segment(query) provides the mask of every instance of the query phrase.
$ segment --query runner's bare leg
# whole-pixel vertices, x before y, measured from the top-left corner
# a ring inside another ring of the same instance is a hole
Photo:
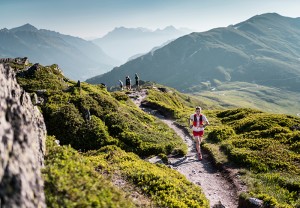
[[[199,155],[200,152],[200,142],[201,144],[199,136],[197,136],[195,137],[196,143],[196,150]]]
[[[199,153],[202,154],[201,151],[201,145],[203,138],[204,137],[199,137]]]

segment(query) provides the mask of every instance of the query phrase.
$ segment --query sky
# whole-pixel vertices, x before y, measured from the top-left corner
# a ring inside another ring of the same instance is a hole
[[[255,15],[271,12],[275,12],[281,15],[291,17],[300,17],[300,0],[84,0],[0,0],[0,28],[6,28],[10,29],[16,27],[29,23],[40,29],[47,29],[70,35],[89,39],[103,36],[116,27],[124,26],[129,28],[142,27],[154,30],[158,28],[162,29],[167,26],[172,25],[177,28],[188,28],[196,32],[206,31],[213,28],[220,27],[224,27],[244,21]]]

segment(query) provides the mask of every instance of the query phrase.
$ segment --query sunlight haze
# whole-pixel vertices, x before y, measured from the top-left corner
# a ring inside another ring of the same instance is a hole
[[[266,0],[262,1],[254,0],[208,0],[191,0],[187,1],[177,0],[154,0],[150,1],[140,0],[92,0],[86,1],[72,0],[55,0],[51,1],[29,0],[25,1],[15,0],[1,0],[0,4],[1,8],[0,18],[1,18],[0,28],[11,28],[20,26],[24,24],[29,23],[40,29],[47,29],[57,31],[62,33],[89,39],[99,37],[101,37],[116,27],[124,26],[129,28],[142,27],[154,30],[158,28],[162,29],[167,26],[172,25],[177,28],[188,28],[196,32],[205,31],[217,27],[222,27],[238,23],[258,14],[273,12],[279,13],[280,15],[292,17],[299,17],[300,1],[294,0]]]

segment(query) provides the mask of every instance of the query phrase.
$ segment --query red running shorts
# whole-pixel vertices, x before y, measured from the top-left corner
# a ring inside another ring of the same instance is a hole
[[[204,131],[193,131],[193,136],[196,137],[197,136],[202,137],[204,135]]]

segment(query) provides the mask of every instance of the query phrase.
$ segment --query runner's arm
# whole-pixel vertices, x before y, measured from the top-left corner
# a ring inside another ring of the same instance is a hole
[[[188,120],[188,125],[191,129],[193,126],[191,123],[191,117],[189,117]]]
[[[204,128],[209,125],[210,125],[210,124],[206,117],[205,118],[205,124],[203,126]]]

